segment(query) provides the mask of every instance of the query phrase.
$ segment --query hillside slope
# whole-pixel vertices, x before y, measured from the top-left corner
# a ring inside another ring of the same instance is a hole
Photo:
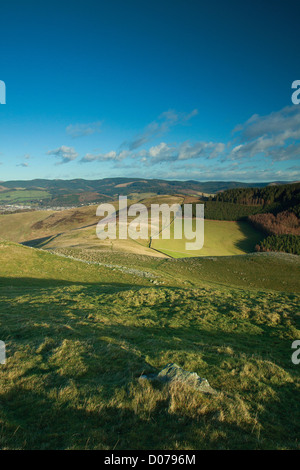
[[[0,242],[0,338],[6,342],[8,363],[0,366],[0,449],[194,449],[299,448],[299,409],[298,400],[300,383],[298,369],[291,363],[291,342],[299,336],[299,318],[296,314],[300,295],[263,289],[263,282],[259,290],[235,289],[212,283],[212,275],[221,267],[213,260],[207,260],[212,266],[210,283],[202,280],[202,271],[208,272],[202,260],[162,260],[126,255],[131,269],[135,258],[136,272],[124,271],[125,258],[105,259],[118,267],[89,264],[7,242]],[[206,378],[219,393],[214,398],[179,386],[157,385],[138,378],[143,374],[158,371],[171,361]],[[282,273],[285,262],[292,277],[300,266],[295,258],[280,259]],[[143,277],[141,271],[154,274],[156,278]],[[256,278],[250,267],[247,275]],[[256,255],[258,260],[267,255]]]
[[[159,257],[169,256],[173,257],[196,256],[221,256],[246,253],[254,251],[255,246],[261,239],[261,234],[245,222],[205,221],[205,241],[204,248],[197,252],[185,252],[185,240],[174,240],[171,232],[171,240],[154,240],[149,249],[150,237],[146,240],[133,240],[129,238],[125,240],[99,240],[96,234],[96,226],[100,219],[96,214],[97,205],[93,205],[59,211],[34,211],[15,214],[0,215],[0,237],[31,246],[54,250],[61,248],[76,247],[82,249],[95,249],[142,254]],[[140,201],[149,209],[152,204],[175,204],[190,203],[194,198],[166,195],[145,198]],[[119,204],[114,203],[117,209]],[[128,218],[129,223],[133,218]],[[173,231],[173,223],[170,230]]]
[[[1,182],[0,191],[0,204],[13,202],[24,203],[30,203],[43,207],[66,206],[72,206],[89,203],[104,202],[109,198],[114,198],[123,195],[155,194],[159,195],[194,194],[199,195],[205,193],[209,195],[231,188],[265,187],[268,183],[250,183],[215,181],[210,182],[188,181],[177,181],[156,179],[124,178],[108,178],[93,180],[76,179],[70,180],[50,180],[42,179]]]

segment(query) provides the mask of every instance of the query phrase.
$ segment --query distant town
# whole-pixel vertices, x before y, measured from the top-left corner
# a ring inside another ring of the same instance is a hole
[[[24,204],[0,204],[0,214],[13,213],[31,211],[41,211],[39,210],[48,211],[63,211],[69,209],[73,209],[78,207],[85,206],[95,205],[97,203],[88,203],[90,204],[84,203],[86,204],[81,204],[70,206],[48,206],[46,207],[44,206]]]

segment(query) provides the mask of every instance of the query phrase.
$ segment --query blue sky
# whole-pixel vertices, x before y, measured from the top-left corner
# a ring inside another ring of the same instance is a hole
[[[299,23],[300,5],[298,0],[210,1],[183,0],[119,1],[19,1],[11,0],[1,4],[0,33],[0,76],[7,88],[6,105],[0,105],[0,180],[43,178],[97,178],[119,176],[177,179],[258,181],[299,180],[300,132],[300,105],[291,104],[292,82],[300,78],[299,48],[300,44]]]

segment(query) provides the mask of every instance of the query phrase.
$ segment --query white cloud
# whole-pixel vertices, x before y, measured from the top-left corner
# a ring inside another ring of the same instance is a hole
[[[138,135],[130,141],[122,143],[122,147],[126,146],[130,150],[135,150],[150,141],[166,133],[173,127],[177,125],[182,125],[186,123],[191,119],[199,113],[196,109],[189,113],[178,112],[171,110],[164,112],[154,121],[147,126],[142,133]]]
[[[237,126],[234,130],[234,132],[240,132],[242,140],[254,139],[266,134],[269,135],[285,134],[287,137],[300,138],[300,107],[296,106],[288,106],[278,111],[270,113],[271,114],[265,116],[253,115],[246,123]]]
[[[25,162],[23,162],[15,165],[18,167],[25,167],[23,168],[29,167],[29,163]],[[29,161],[31,157],[30,154],[26,154],[22,157],[21,158],[28,161],[28,159]]]
[[[78,157],[78,154],[73,147],[68,147],[64,145],[54,150],[47,151],[47,155],[55,156],[61,160],[58,164],[61,164],[68,163],[74,160]]]
[[[221,143],[207,142],[201,142],[191,143],[187,141],[177,146],[170,147],[167,143],[163,142],[156,146],[152,147],[147,151],[143,150],[136,154],[135,156],[141,158],[142,163],[155,164],[165,162],[178,161],[196,159],[209,159],[216,158],[222,155],[225,149],[225,144]]]
[[[87,153],[79,162],[114,162],[113,168],[137,168],[138,164],[142,174],[142,167],[156,166],[157,170],[150,171],[152,176],[163,169],[161,174],[163,178],[164,167],[168,171],[181,172],[190,167],[191,177],[206,179],[214,178],[247,180],[251,179],[264,181],[273,180],[299,179],[299,171],[295,169],[274,169],[273,165],[280,162],[296,160],[300,160],[300,107],[292,106],[265,116],[254,115],[243,124],[238,126],[234,129],[234,139],[226,143],[222,142],[204,141],[173,143],[161,142],[148,148],[139,148],[154,138],[169,131],[173,126],[187,122],[197,114],[197,110],[190,113],[179,113],[171,110],[161,114],[157,120],[153,122],[138,136],[130,142],[126,142],[126,149],[112,150],[108,152]],[[66,163],[75,159],[78,155],[73,148],[63,146],[48,153],[61,159],[61,163]],[[250,163],[255,157],[256,169]],[[208,163],[212,159],[216,160],[214,165]],[[192,163],[196,165],[196,169],[191,167]],[[202,166],[206,162],[207,168]]]
[[[213,159],[219,157],[223,153],[225,149],[225,143],[205,142],[201,141],[193,144],[186,142],[180,145],[179,149],[178,160],[183,160],[199,158],[209,159]]]
[[[120,161],[124,159],[128,156],[129,156],[129,152],[124,150],[119,152],[114,151],[106,152],[108,153],[92,154],[88,153],[80,160],[81,162],[86,163],[96,161],[103,161],[101,162],[108,161]]]
[[[181,168],[170,168],[157,171],[153,176],[164,179],[190,180],[207,181],[253,181],[258,182],[281,181],[296,181],[299,177],[299,169],[290,169],[284,170],[269,168],[263,169],[259,169],[255,166],[242,168],[239,166],[229,166],[207,167],[203,165],[197,165],[193,167],[185,166]]]
[[[237,126],[234,130],[237,136],[236,140],[240,142],[229,152],[228,159],[234,159],[250,158],[260,155],[275,161],[279,161],[300,159],[300,107],[295,106],[291,106],[265,116],[253,115],[245,124]]]

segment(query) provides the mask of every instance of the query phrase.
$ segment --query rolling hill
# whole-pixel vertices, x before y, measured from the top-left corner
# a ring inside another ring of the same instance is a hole
[[[291,361],[291,342],[299,336],[299,317],[296,312],[299,304],[299,258],[291,255],[262,254],[212,259],[164,260],[128,254],[118,255],[106,253],[102,259],[100,250],[93,254],[84,250],[81,255],[90,258],[82,261],[72,259],[71,253],[60,256],[9,242],[0,241],[0,338],[6,343],[8,363],[0,366],[0,449],[163,449],[297,449],[299,432],[298,397],[300,384],[298,371]],[[218,393],[213,397],[179,385],[160,385],[140,378],[142,374],[156,372],[170,362],[175,362],[185,369],[206,377]]]
[[[298,256],[282,253],[250,253],[261,234],[245,221],[205,220],[205,244],[202,252],[189,254],[184,251],[184,240],[153,240],[151,249],[148,241],[118,240],[100,241],[96,236],[96,204],[57,211],[51,210],[34,211],[0,215],[0,339],[6,343],[7,363],[0,365],[0,449],[100,449],[104,450],[155,449],[170,450],[201,449],[299,449],[299,410],[298,401],[300,382],[298,367],[292,361],[292,343],[300,337],[299,307],[300,293],[300,260]],[[206,378],[217,393],[210,397],[182,384],[160,384],[140,378],[145,374],[156,373],[170,362]],[[153,203],[188,203],[199,201],[199,196],[191,194],[158,195],[150,193],[130,193],[148,207]],[[132,185],[120,182],[125,189]]]
[[[234,222],[205,220],[205,241],[203,250],[187,252],[185,248],[185,238],[176,241],[172,235],[173,229],[173,223],[171,227],[171,240],[153,240],[150,249],[150,233],[148,240],[134,240],[130,239],[124,240],[109,240],[103,241],[98,239],[96,233],[96,226],[100,219],[96,214],[96,206],[87,206],[59,211],[35,211],[12,214],[0,215],[0,237],[31,246],[54,250],[61,248],[74,247],[81,249],[91,248],[121,252],[128,252],[163,257],[164,255],[173,257],[196,256],[223,256],[253,252],[256,244],[261,240],[262,234],[246,222]],[[148,208],[153,204],[180,204],[191,201],[191,198],[165,195],[144,198],[140,201]],[[118,205],[114,203],[117,210]]]
[[[67,206],[72,206],[97,202],[104,202],[108,198],[114,198],[120,195],[126,195],[135,198],[143,193],[144,197],[152,195],[175,195],[173,194],[209,195],[232,188],[263,187],[271,183],[249,183],[214,181],[210,182],[186,181],[177,181],[153,179],[129,178],[104,178],[106,179],[90,180],[79,179],[69,180],[47,180],[43,179],[12,181],[0,182],[0,204],[19,203],[31,203],[42,207]],[[281,184],[280,181],[275,184]]]

